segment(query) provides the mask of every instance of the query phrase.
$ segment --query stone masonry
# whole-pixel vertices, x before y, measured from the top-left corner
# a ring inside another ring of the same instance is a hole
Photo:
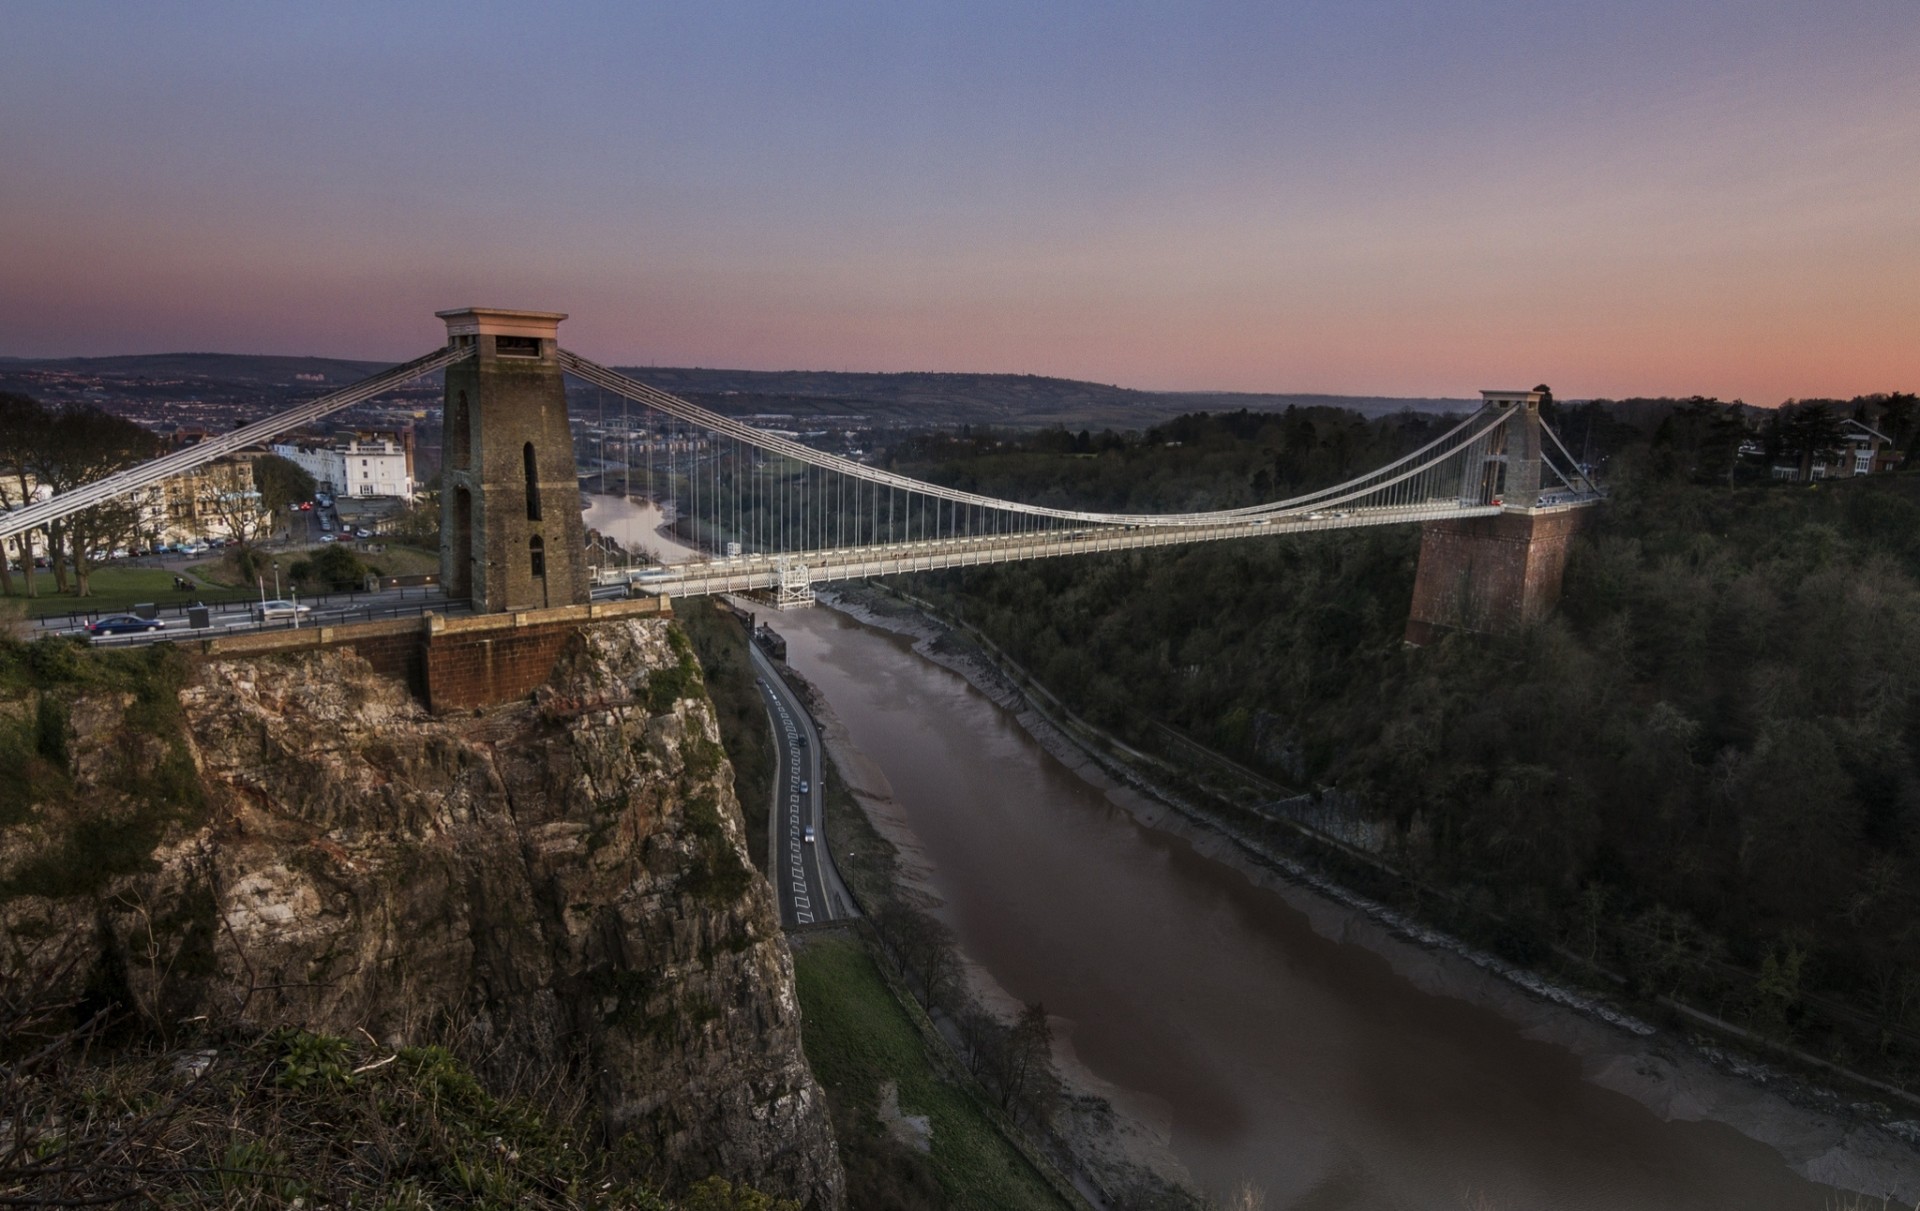
[[[1499,634],[1539,621],[1558,603],[1568,551],[1587,509],[1565,509],[1539,512],[1509,512],[1497,516],[1425,522],[1406,638],[1409,643],[1426,644],[1447,629]]]
[[[467,308],[437,313],[447,322],[450,343],[471,343],[476,355],[446,370],[442,552],[442,582],[450,598],[469,598],[480,613],[546,608],[585,602],[589,591],[577,473],[557,344],[558,313]]]

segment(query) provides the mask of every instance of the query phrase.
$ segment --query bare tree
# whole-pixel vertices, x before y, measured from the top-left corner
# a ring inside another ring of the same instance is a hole
[[[50,419],[45,408],[30,396],[0,392],[0,508],[10,510],[30,503],[34,480],[29,467],[33,451],[43,442]],[[28,596],[33,594],[33,530],[19,535],[23,584]],[[13,591],[12,576],[4,558],[0,556],[0,590],[10,595]]]
[[[28,464],[38,479],[58,493],[71,490],[152,457],[159,453],[160,439],[144,427],[90,405],[65,407],[52,415],[39,446],[28,456]],[[117,544],[130,541],[137,528],[140,510],[131,499],[110,501],[79,512],[50,527],[50,553],[60,587],[65,590],[65,560],[71,557],[77,595],[86,596],[91,569]]]
[[[196,493],[195,508],[200,515],[215,522],[230,539],[241,545],[248,545],[264,537],[271,522],[271,513],[265,508],[250,468],[245,463],[221,462],[207,466],[195,481]]]

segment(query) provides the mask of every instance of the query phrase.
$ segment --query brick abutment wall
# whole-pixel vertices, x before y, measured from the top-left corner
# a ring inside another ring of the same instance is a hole
[[[201,641],[198,647],[201,658],[260,656],[347,647],[355,651],[379,673],[399,680],[432,711],[467,710],[521,699],[549,679],[555,662],[580,627],[626,617],[671,615],[670,605],[664,597],[449,619],[430,613],[420,619],[267,632]]]

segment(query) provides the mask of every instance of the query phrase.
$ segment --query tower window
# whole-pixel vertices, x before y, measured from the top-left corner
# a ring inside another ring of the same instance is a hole
[[[540,339],[533,337],[505,336],[495,336],[495,356],[506,357],[539,358],[540,354]]]
[[[523,446],[526,505],[526,515],[529,520],[537,521],[541,519],[541,511],[535,449],[533,443],[529,442]]]
[[[544,577],[545,573],[544,556],[544,544],[541,536],[535,535],[529,539],[530,562],[531,574],[535,577]]]

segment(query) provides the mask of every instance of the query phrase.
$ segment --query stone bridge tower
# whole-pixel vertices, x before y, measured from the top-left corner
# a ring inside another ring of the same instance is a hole
[[[1540,408],[1542,391],[1482,391],[1485,407],[1513,409],[1501,448],[1489,455],[1480,473],[1480,499],[1503,506],[1499,515],[1424,522],[1412,605],[1405,635],[1408,643],[1426,644],[1448,629],[1500,634],[1540,621],[1557,604],[1571,541],[1588,510],[1567,503],[1541,507],[1542,457]]]
[[[565,314],[466,307],[437,313],[446,322],[450,343],[473,345],[475,356],[450,366],[445,373],[442,511],[442,583],[449,598],[470,599],[479,614],[581,604],[589,598],[579,484],[562,374],[557,358],[557,327]]]

